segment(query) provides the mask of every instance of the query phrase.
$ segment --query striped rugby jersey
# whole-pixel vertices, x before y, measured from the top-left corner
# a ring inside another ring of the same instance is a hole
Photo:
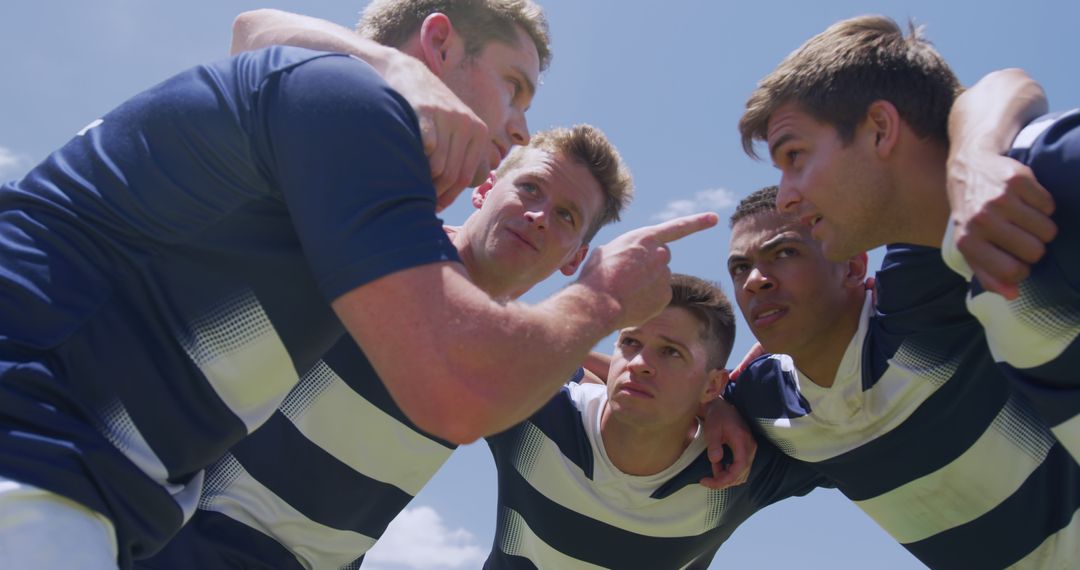
[[[1048,115],[1033,121],[1018,134],[1008,155],[1029,166],[1038,180],[1053,196],[1056,208],[1052,217],[1060,232],[1047,247],[1045,257],[1033,266],[1029,277],[1019,285],[1019,298],[1012,301],[986,291],[980,285],[954,243],[951,224],[943,243],[943,257],[948,265],[971,282],[966,305],[984,327],[993,357],[1016,388],[1030,399],[1036,411],[1075,458],[1080,459],[1080,293],[1080,108],[1067,112]]]
[[[23,178],[0,187],[0,475],[64,495],[109,517],[116,528],[122,567],[157,550],[194,512],[203,482],[202,469],[273,415],[284,397],[344,333],[329,301],[371,280],[416,265],[459,258],[434,212],[435,197],[412,108],[366,64],[351,57],[277,46],[191,69],[141,93],[90,125]]]
[[[822,388],[800,373],[787,355],[767,355],[753,362],[727,394],[758,433],[791,456],[810,463],[922,562],[933,568],[1066,568],[1080,558],[1080,466],[1056,438],[1028,398],[1014,388],[990,356],[981,326],[965,309],[966,282],[945,268],[937,249],[891,245],[877,277],[878,305],[874,307],[868,294],[856,336],[850,342],[831,388]]]
[[[672,466],[653,476],[632,476],[622,473],[608,460],[599,431],[600,414],[607,400],[606,386],[594,384],[569,385],[530,419],[501,434],[487,438],[497,465],[499,482],[498,519],[494,546],[484,567],[489,569],[576,568],[707,568],[716,551],[739,524],[759,509],[789,496],[805,494],[823,482],[815,472],[802,463],[785,458],[767,443],[760,444],[747,484],[722,490],[711,490],[699,484],[701,478],[712,474],[701,432]]]
[[[193,519],[157,556],[139,563],[140,568],[183,570],[191,568],[241,567],[252,568],[356,568],[395,517],[450,456],[456,446],[422,432],[398,408],[357,345],[346,336],[296,385],[267,423],[238,444],[206,471],[205,490]]]

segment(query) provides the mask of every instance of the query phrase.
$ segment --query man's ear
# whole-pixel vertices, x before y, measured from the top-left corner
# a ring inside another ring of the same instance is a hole
[[[883,159],[887,158],[895,151],[899,138],[902,124],[898,111],[891,102],[882,99],[874,101],[868,108],[866,116],[860,128],[865,136],[872,139],[876,154]]]
[[[846,273],[844,283],[849,286],[865,289],[865,284],[868,268],[868,255],[865,251],[848,259],[845,265]]]
[[[708,372],[709,377],[699,403],[706,404],[720,397],[724,390],[730,379],[728,370],[724,369],[713,369]]]
[[[476,209],[480,209],[486,199],[486,195],[493,187],[496,181],[495,171],[490,171],[486,181],[474,188],[471,197],[471,201]]]
[[[582,244],[577,251],[572,254],[573,256],[570,261],[561,266],[560,270],[563,275],[570,276],[574,274],[587,255],[589,248],[588,244]]]
[[[449,17],[442,13],[437,12],[427,15],[420,28],[420,45],[424,62],[435,75],[442,77],[449,66],[456,65],[454,61],[456,43],[458,38]]]

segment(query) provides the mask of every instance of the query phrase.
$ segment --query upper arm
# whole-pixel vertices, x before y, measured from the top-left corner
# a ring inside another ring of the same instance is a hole
[[[1003,152],[1021,127],[1036,117],[1047,112],[1047,99],[1042,87],[1021,69],[1004,69],[989,73],[958,97],[950,112],[949,129],[951,145],[956,148],[973,145],[991,146],[994,152]]]
[[[386,274],[427,263],[458,260],[457,255],[435,214],[435,196],[414,115],[408,105],[364,63],[342,56],[317,56],[273,76],[261,89],[256,111],[257,147],[286,205],[317,284],[328,301]]]

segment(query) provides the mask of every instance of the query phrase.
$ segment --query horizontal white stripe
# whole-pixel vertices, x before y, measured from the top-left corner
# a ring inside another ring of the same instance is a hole
[[[339,568],[353,561],[372,547],[376,540],[359,533],[327,527],[306,517],[248,474],[231,455],[227,455],[214,467],[231,473],[227,484],[222,488],[208,489],[208,493],[214,493],[205,497],[200,505],[203,509],[216,511],[265,534],[288,548],[306,568]]]
[[[1080,321],[1069,317],[1069,313],[1075,313],[1076,309],[1065,310],[1061,307],[1053,306],[1044,307],[1028,306],[1031,302],[1025,294],[1025,286],[1021,284],[1021,297],[1011,302],[997,294],[987,293],[968,298],[968,309],[979,321],[986,331],[987,341],[994,359],[999,362],[1006,362],[1017,368],[1031,368],[1055,360],[1080,334]],[[1048,327],[1045,323],[1059,323],[1055,328]]]
[[[249,291],[235,297],[189,323],[189,333],[178,335],[182,345],[222,400],[245,425],[249,433],[267,420],[287,393],[299,379],[290,356],[256,297]]]
[[[1080,511],[1078,509],[1067,526],[1049,537],[1038,547],[1021,560],[1008,568],[1016,570],[1064,570],[1076,568],[1080,557]]]
[[[352,389],[324,363],[320,362],[312,372],[305,376],[297,390],[303,390],[306,383],[323,380],[327,384],[301,406],[285,411],[286,415],[308,439],[353,469],[373,479],[394,485],[411,495],[417,494],[454,451],[420,434],[383,411]]]
[[[888,368],[872,388],[863,392],[861,378],[861,361],[851,367],[852,373],[838,378],[829,390],[811,385],[811,381],[799,374],[800,391],[809,402],[811,413],[803,417],[760,422],[768,435],[789,455],[808,462],[819,462],[851,451],[892,431],[904,422],[954,374],[958,365],[956,358],[923,353],[904,343],[890,361]],[[861,347],[862,339],[857,337],[857,346]]]
[[[563,569],[598,569],[602,567],[568,556],[547,544],[535,534],[520,514],[510,509],[503,509],[502,514],[505,518],[506,534],[499,538],[499,548],[508,555],[523,557],[533,562],[536,567],[540,568]]]
[[[1043,461],[1055,441],[1047,429],[1030,421],[1030,413],[1018,403],[1010,401],[978,440],[960,456],[940,469],[877,497],[855,502],[892,536],[902,543],[915,542],[977,519],[1011,496]]]
[[[674,537],[695,536],[709,530],[706,520],[711,490],[696,484],[687,486],[662,500],[650,499],[651,490],[634,489],[634,482],[640,478],[624,475],[604,477],[600,460],[596,460],[596,481],[590,481],[576,464],[563,456],[557,445],[532,424],[527,423],[522,428],[523,443],[519,447],[527,450],[514,460],[515,467],[533,488],[550,500],[584,516],[638,534],[660,537]]]

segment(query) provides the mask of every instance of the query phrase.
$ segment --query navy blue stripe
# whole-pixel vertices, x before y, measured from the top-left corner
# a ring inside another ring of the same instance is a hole
[[[593,454],[580,412],[575,405],[567,387],[563,387],[552,400],[528,420],[557,445],[562,455],[580,468],[591,481],[593,475]]]
[[[508,555],[494,546],[488,558],[483,566],[484,570],[538,570],[537,566],[526,558]],[[497,537],[500,532],[497,531]]]
[[[1045,541],[1048,537],[1066,526],[1080,507],[1080,467],[1058,443],[1051,450],[1045,461],[1031,475],[1015,493],[985,515],[968,523],[906,546],[921,561],[934,568],[956,568],[961,569],[1002,567],[1017,562]]]
[[[241,568],[255,570],[302,570],[303,566],[291,552],[270,537],[221,513],[199,510],[192,519],[161,551],[151,558],[135,563],[136,568],[150,570],[183,570]]]
[[[938,329],[944,320],[949,321],[971,319],[965,308],[967,285],[961,277],[950,270],[943,260],[939,249],[905,244],[890,244],[880,269],[875,276],[878,295],[875,310],[876,317],[888,319],[890,334],[900,335]]]
[[[375,480],[356,471],[310,441],[279,411],[269,421],[250,437],[237,444],[231,451],[249,474],[307,517],[323,525],[338,529],[354,531],[375,538],[379,537],[393,518],[407,505],[413,497],[395,486]],[[378,437],[379,434],[356,434],[356,437]]]
[[[96,362],[91,370],[80,370],[79,388],[81,399],[100,413],[115,399],[119,399],[145,440],[165,466],[174,481],[189,477],[222,455],[232,444],[247,434],[246,427],[220,398],[198,369],[186,356],[176,351],[131,351],[122,358],[98,358],[99,354],[108,354],[117,346],[138,346],[148,338],[154,338],[155,332],[145,328],[142,320],[124,318],[127,312],[136,310],[134,306],[125,306],[132,299],[117,299],[116,304],[102,309],[95,318],[100,326],[88,327],[65,343],[56,353],[67,363]],[[178,376],[188,381],[168,382]],[[147,374],[147,371],[161,371],[161,374]]]
[[[1051,427],[1080,416],[1080,363],[1077,358],[1080,354],[1080,336],[1068,348],[1065,355],[1045,365],[1031,369],[1017,369],[1002,362],[1001,367],[1014,383],[1015,388],[1030,400],[1042,419]],[[1072,386],[1059,384],[1063,381],[1072,383]],[[1051,384],[1043,384],[1050,379],[1055,381]]]
[[[531,486],[510,463],[497,456],[499,471],[499,499],[500,513],[504,507],[513,509],[523,516],[534,533],[548,545],[568,556],[608,568],[676,568],[685,565],[699,555],[713,549],[727,538],[738,524],[753,512],[744,493],[735,488],[725,516],[725,524],[697,536],[665,538],[637,534],[581,515],[550,500]]]
[[[697,485],[703,477],[711,476],[712,472],[711,464],[708,459],[707,453],[703,452],[689,465],[676,475],[667,481],[653,492],[650,497],[654,499],[662,499],[672,495],[687,486],[692,485]],[[729,457],[730,449],[725,446],[725,458]]]
[[[457,445],[434,436],[418,428],[397,405],[359,346],[350,336],[346,335],[341,339],[328,351],[323,360],[348,386],[381,410],[412,430],[450,449],[455,449]]]
[[[13,364],[0,361],[0,477],[22,482],[65,496],[106,516],[112,521],[117,533],[120,568],[127,568],[132,558],[154,552],[180,527],[182,514],[169,494],[147,476],[74,411],[63,406],[45,406],[38,402],[56,401],[40,394],[42,387],[59,388],[64,379],[50,379],[50,373],[33,363]]]
[[[792,419],[805,416],[810,412],[810,405],[798,390],[794,373],[788,374],[782,370],[779,362],[770,355],[765,355],[754,360],[737,380],[730,382],[726,388],[724,397],[736,407],[744,417],[751,418],[773,419],[786,418]]]
[[[949,380],[929,398],[903,423],[891,431],[848,452],[814,464],[818,469],[836,482],[839,489],[852,500],[863,500],[875,497],[939,469],[963,454],[987,429],[1008,400],[1010,392],[1007,383],[995,365],[984,358],[976,362],[965,359],[961,362],[958,374],[963,374]]]

